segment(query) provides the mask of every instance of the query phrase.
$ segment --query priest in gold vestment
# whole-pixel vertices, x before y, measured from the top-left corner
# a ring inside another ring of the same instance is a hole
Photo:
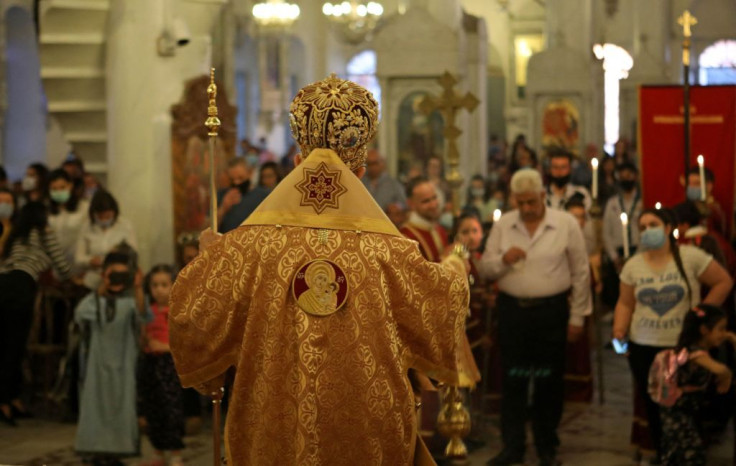
[[[229,465],[408,465],[414,463],[417,434],[414,394],[406,373],[411,367],[446,383],[458,383],[459,348],[468,308],[468,286],[462,259],[450,254],[441,264],[425,261],[415,242],[403,238],[358,179],[365,171],[366,146],[376,134],[378,110],[375,100],[365,88],[332,76],[301,89],[290,106],[292,134],[306,157],[297,159],[300,163],[240,227],[212,241],[178,276],[172,292],[170,315],[170,346],[182,384],[208,393],[222,382],[224,372],[235,368],[226,426],[226,452]]]

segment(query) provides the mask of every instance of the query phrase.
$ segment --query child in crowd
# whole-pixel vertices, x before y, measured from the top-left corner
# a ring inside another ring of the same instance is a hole
[[[174,277],[174,269],[168,265],[158,265],[153,267],[146,277],[146,292],[152,300],[150,307],[153,317],[146,327],[146,343],[139,373],[139,382],[143,411],[148,427],[148,436],[154,448],[154,455],[152,459],[140,464],[147,466],[162,466],[166,464],[164,454],[167,450],[171,452],[169,465],[183,465],[181,454],[183,447],[184,416],[183,412],[182,389],[169,348],[168,305],[170,293]]]
[[[705,389],[714,375],[718,393],[726,393],[730,388],[733,374],[726,366],[712,359],[707,350],[720,346],[727,338],[736,345],[736,335],[726,330],[726,314],[716,306],[701,304],[686,314],[674,355],[689,355],[685,360],[677,361],[681,366],[675,374],[677,385],[683,392],[671,407],[661,406],[662,432],[662,464],[697,466],[706,465],[705,448],[698,424],[698,414],[705,401]]]
[[[90,457],[93,465],[122,465],[120,458],[139,455],[139,435],[136,411],[136,363],[139,351],[140,324],[144,305],[143,300],[142,273],[132,270],[129,255],[117,251],[106,254],[102,264],[102,280],[97,290],[84,297],[75,310],[75,320],[81,329],[82,341],[80,349],[80,412],[75,445],[77,453]],[[131,296],[130,287],[135,290]]]

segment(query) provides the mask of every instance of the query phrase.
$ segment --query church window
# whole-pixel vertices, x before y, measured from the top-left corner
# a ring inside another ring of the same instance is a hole
[[[376,76],[376,64],[377,60],[375,51],[371,50],[364,50],[353,56],[347,64],[347,79],[356,83],[364,87],[370,91],[379,104],[379,109],[381,102],[381,89]]]
[[[722,40],[715,43],[705,49],[699,58],[699,83],[702,85],[713,85],[736,84],[736,40]]]
[[[623,48],[614,44],[607,43],[603,45],[596,44],[593,50],[596,56],[599,60],[603,60],[604,78],[604,104],[605,108],[604,121],[605,140],[604,149],[609,153],[613,153],[613,149],[614,145],[620,136],[620,124],[619,103],[620,85],[619,80],[628,78],[628,73],[631,69],[633,65],[633,60],[630,54]]]
[[[516,88],[516,97],[520,100],[524,99],[526,90],[527,80],[527,67],[529,59],[536,53],[541,52],[544,48],[544,36],[541,34],[523,34],[514,36],[514,72]]]

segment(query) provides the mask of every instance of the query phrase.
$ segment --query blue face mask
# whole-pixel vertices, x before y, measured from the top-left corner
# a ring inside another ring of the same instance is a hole
[[[453,226],[454,220],[453,214],[450,212],[444,212],[440,217],[438,221],[439,224],[447,230],[451,230]]]
[[[700,187],[688,186],[686,190],[686,196],[688,200],[694,201],[701,200],[701,189]]]
[[[645,230],[641,235],[640,242],[643,247],[647,249],[653,250],[661,248],[665,244],[666,240],[665,232],[663,227],[650,227]]]
[[[50,190],[50,196],[53,201],[59,204],[66,204],[71,196],[71,192],[68,190]]]
[[[12,216],[13,212],[13,205],[8,203],[0,203],[0,219],[8,219]]]

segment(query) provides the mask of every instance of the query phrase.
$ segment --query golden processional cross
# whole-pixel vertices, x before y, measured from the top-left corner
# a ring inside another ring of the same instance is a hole
[[[434,111],[439,111],[444,118],[444,129],[443,134],[447,142],[447,151],[445,155],[445,159],[449,167],[446,179],[452,190],[453,211],[457,217],[460,212],[460,191],[463,181],[458,169],[460,161],[460,156],[457,146],[457,140],[463,131],[455,125],[456,116],[460,110],[464,109],[470,112],[474,111],[480,102],[474,95],[468,92],[464,95],[457,93],[453,88],[459,81],[447,70],[438,81],[444,91],[439,97],[428,95],[420,102],[419,110],[428,115]]]
[[[453,212],[457,218],[460,213],[460,189],[463,183],[463,179],[459,172],[460,155],[457,146],[457,140],[463,131],[455,125],[457,113],[462,109],[473,112],[480,102],[474,95],[469,92],[462,96],[453,89],[458,80],[447,70],[438,81],[443,88],[443,92],[439,97],[428,95],[420,102],[419,110],[428,115],[434,111],[439,111],[444,119],[444,136],[447,141],[445,159],[449,167],[446,179],[452,190]],[[475,385],[473,374],[477,373],[475,362],[467,359],[472,357],[468,350],[458,361],[459,379],[459,386],[447,386],[440,388],[441,406],[437,422],[438,431],[445,437],[449,438],[449,442],[445,449],[445,457],[455,459],[454,464],[467,464],[467,449],[462,439],[469,433],[471,425],[469,413],[463,405],[463,396],[458,387],[471,387]],[[459,345],[470,348],[465,339]]]

